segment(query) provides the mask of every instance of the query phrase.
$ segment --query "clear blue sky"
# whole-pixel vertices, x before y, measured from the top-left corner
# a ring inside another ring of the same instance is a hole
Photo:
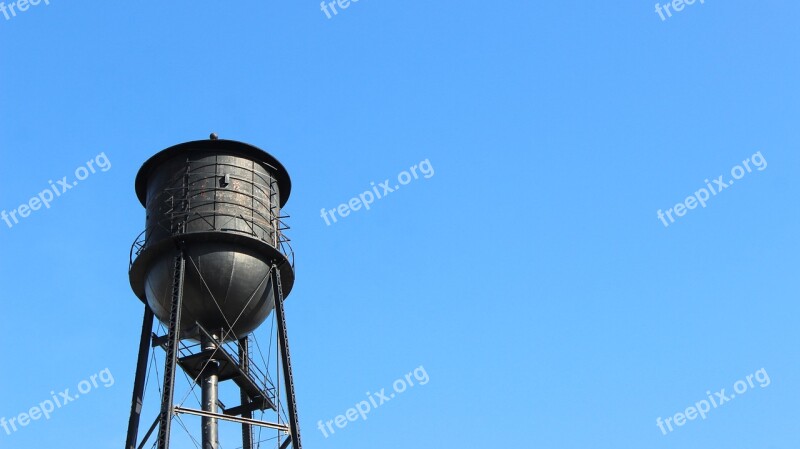
[[[287,206],[297,258],[297,283],[287,305],[303,439],[307,449],[445,447],[790,449],[799,447],[798,271],[800,60],[797,56],[800,7],[796,2],[699,1],[662,21],[651,2],[498,2],[362,0],[328,20],[317,2],[73,2],[50,0],[0,23],[0,146],[3,162],[0,210],[11,211],[103,151],[112,164],[10,228],[0,221],[0,275],[2,354],[0,417],[10,418],[107,367],[116,385],[93,393],[9,436],[0,429],[0,448],[84,447],[120,448],[124,441],[142,309],[127,283],[128,249],[144,225],[144,213],[134,194],[133,179],[142,162],[161,148],[214,133],[263,147],[281,160],[293,176],[294,190]],[[431,378],[326,439],[316,427],[422,364]],[[330,209],[427,158],[436,172],[327,227],[319,209]],[[760,150],[768,164],[665,227],[656,212],[670,208]],[[664,435],[655,420],[672,416],[764,367],[771,381]]]

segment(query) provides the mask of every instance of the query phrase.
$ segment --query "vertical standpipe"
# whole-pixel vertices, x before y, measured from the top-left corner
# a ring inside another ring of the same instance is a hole
[[[213,356],[208,359],[206,366],[203,372],[202,385],[202,406],[204,411],[216,414],[218,411],[218,387],[219,379],[218,375],[219,363]],[[207,417],[202,417],[202,449],[219,449],[218,422],[217,418]],[[216,352],[217,346],[215,340],[219,337],[212,335],[213,339],[204,335],[201,339],[202,351]]]

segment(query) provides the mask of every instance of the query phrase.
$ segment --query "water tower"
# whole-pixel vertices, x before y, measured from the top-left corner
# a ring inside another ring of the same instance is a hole
[[[228,421],[242,425],[242,449],[253,449],[254,427],[276,432],[276,447],[301,449],[283,302],[294,284],[294,263],[281,210],[290,196],[291,184],[287,171],[277,159],[260,149],[246,143],[219,139],[213,133],[210,139],[183,143],[163,150],[145,162],[135,180],[136,195],[146,210],[146,228],[132,246],[129,278],[133,291],[144,304],[144,317],[137,365],[126,449],[143,449],[155,434],[157,448],[169,448],[173,420],[184,415],[200,416],[202,449],[219,448],[219,422]],[[151,347],[165,351],[163,377],[159,377],[160,408],[140,441],[139,437],[146,382],[150,369]],[[268,376],[269,368],[255,362],[250,343],[253,333],[274,311],[276,360],[274,381]],[[180,369],[191,386],[202,390],[197,409],[175,403],[175,384]],[[240,390],[235,404],[223,404],[218,395],[221,384]],[[275,412],[276,420],[253,419],[254,412]],[[154,317],[166,328],[161,335],[153,331]]]

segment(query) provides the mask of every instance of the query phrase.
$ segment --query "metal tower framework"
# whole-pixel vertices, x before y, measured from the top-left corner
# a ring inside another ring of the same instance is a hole
[[[152,332],[155,315],[146,304],[144,314],[127,437],[125,449],[144,449],[157,429],[157,438],[154,444],[158,449],[169,449],[173,418],[183,414],[202,417],[202,449],[219,449],[218,430],[219,420],[242,424],[242,449],[254,449],[253,428],[257,427],[278,430],[278,435],[286,434],[278,449],[302,449],[301,443],[284,308],[284,299],[279,266],[274,262],[269,273],[275,305],[274,310],[277,327],[277,344],[279,349],[286,399],[287,423],[280,422],[281,401],[280,389],[270,385],[269,381],[263,382],[253,374],[261,372],[250,357],[250,335],[236,340],[237,350],[236,355],[227,349],[225,343],[230,335],[221,330],[206,330],[196,322],[194,328],[200,337],[199,351],[193,352],[184,342],[190,340],[180,332],[187,258],[183,248],[178,248],[174,261],[171,308],[167,335],[158,335]],[[141,440],[138,439],[151,348],[162,347],[166,354],[160,412]],[[175,404],[175,383],[178,367],[202,389],[202,409],[194,409]],[[231,381],[240,389],[241,405],[226,408],[218,399],[219,382]],[[278,423],[253,419],[253,411],[274,410],[278,418]]]

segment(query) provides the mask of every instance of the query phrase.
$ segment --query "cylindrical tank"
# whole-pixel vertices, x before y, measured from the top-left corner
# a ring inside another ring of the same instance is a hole
[[[153,311],[159,320],[168,323],[173,288],[174,260],[180,247],[184,251],[186,261],[181,328],[190,332],[196,323],[209,330],[233,331],[226,339],[242,338],[262,324],[274,306],[270,270],[273,265],[279,266],[283,295],[288,296],[294,282],[293,255],[283,232],[286,228],[281,218],[281,209],[289,197],[291,186],[289,175],[277,159],[254,146],[236,141],[211,139],[184,143],[163,150],[144,163],[136,178],[136,193],[147,213],[145,230],[134,244],[131,253],[130,278],[132,289]]]

